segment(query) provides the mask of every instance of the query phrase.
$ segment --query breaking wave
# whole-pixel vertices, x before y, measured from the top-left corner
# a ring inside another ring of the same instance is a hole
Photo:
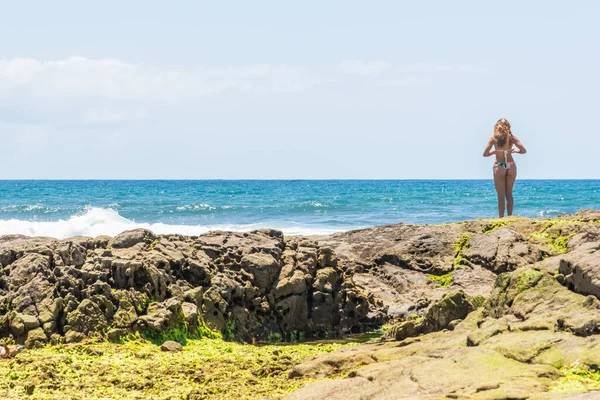
[[[151,223],[137,222],[121,216],[116,210],[108,208],[91,208],[81,215],[74,215],[65,220],[49,221],[37,221],[14,219],[0,220],[0,235],[19,234],[30,236],[46,236],[61,239],[77,236],[85,236],[94,237],[102,235],[114,236],[124,231],[139,228],[148,229],[158,234],[172,234],[199,235],[212,230],[241,231],[249,231],[264,228],[271,228],[278,229],[289,235],[304,235],[327,234],[338,232],[345,229],[322,227],[308,227],[292,222],[288,224],[283,224],[279,221],[273,224],[267,222],[261,223],[234,225],[223,224],[211,226],[191,225],[180,225],[161,223]]]

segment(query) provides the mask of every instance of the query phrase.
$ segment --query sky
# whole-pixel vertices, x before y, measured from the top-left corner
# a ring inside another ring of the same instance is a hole
[[[17,1],[0,0],[0,179],[491,179],[493,161],[481,155],[497,119],[506,117],[528,152],[516,157],[519,179],[598,179],[600,64],[600,2],[594,1],[370,1],[219,1]]]

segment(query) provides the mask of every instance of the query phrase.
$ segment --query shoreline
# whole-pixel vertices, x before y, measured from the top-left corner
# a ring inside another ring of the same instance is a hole
[[[548,220],[570,218],[577,218],[577,216],[595,212],[597,210],[584,208],[572,213],[566,213],[553,216],[538,216],[532,217],[516,215],[501,218],[493,217],[486,217],[439,223],[416,223],[400,221],[386,224],[361,227],[354,227],[346,229],[328,228],[322,228],[324,231],[317,231],[321,228],[315,228],[316,231],[309,231],[302,233],[286,233],[286,229],[266,225],[252,226],[241,227],[238,229],[227,229],[227,226],[214,228],[210,227],[199,227],[195,225],[180,225],[182,231],[173,231],[161,232],[161,227],[168,226],[161,223],[137,223],[133,222],[134,226],[127,227],[113,234],[100,234],[91,236],[87,235],[77,235],[62,237],[58,237],[50,235],[33,235],[16,232],[1,233],[0,237],[5,236],[22,235],[26,237],[42,237],[57,240],[66,240],[76,237],[83,237],[91,239],[99,237],[114,237],[127,231],[141,229],[148,230],[159,236],[181,235],[184,236],[197,237],[208,233],[217,232],[242,233],[264,230],[276,230],[281,232],[285,237],[323,237],[332,235],[363,231],[380,227],[391,227],[399,225],[416,226],[443,226],[457,224],[474,223],[478,221],[482,221],[491,222],[500,220],[504,220],[508,221],[520,219]],[[30,221],[12,220],[17,223],[26,223],[49,224],[68,222],[63,220],[51,221]],[[200,229],[199,233],[191,234],[187,233],[191,230]],[[159,226],[158,231],[151,229],[154,226]],[[307,227],[299,227],[295,229],[311,229]],[[114,210],[107,210],[115,212]]]

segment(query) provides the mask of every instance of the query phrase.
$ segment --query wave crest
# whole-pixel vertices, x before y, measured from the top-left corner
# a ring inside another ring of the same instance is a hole
[[[216,225],[212,226],[190,225],[176,225],[161,223],[150,223],[136,222],[120,215],[116,210],[108,208],[90,208],[84,214],[72,216],[67,220],[47,221],[32,221],[15,219],[5,220],[0,220],[0,235],[19,234],[30,236],[46,236],[61,239],[77,236],[85,236],[94,237],[102,235],[114,236],[124,231],[133,229],[142,228],[148,229],[158,234],[170,234],[199,235],[212,230],[240,231],[249,231],[262,228],[271,228],[278,229],[289,235],[303,235],[328,234],[344,230],[319,227],[305,227],[292,223],[284,225],[278,224],[261,223],[238,225]]]

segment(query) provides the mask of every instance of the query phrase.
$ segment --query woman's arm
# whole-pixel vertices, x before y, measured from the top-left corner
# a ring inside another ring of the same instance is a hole
[[[495,154],[495,151],[491,151],[492,147],[494,146],[495,142],[493,137],[491,137],[488,142],[485,149],[484,148],[483,156],[485,157],[489,157]]]
[[[512,150],[513,153],[525,154],[526,153],[526,149],[525,148],[517,137],[513,136],[512,135],[512,140],[513,144],[517,147],[519,151]]]

